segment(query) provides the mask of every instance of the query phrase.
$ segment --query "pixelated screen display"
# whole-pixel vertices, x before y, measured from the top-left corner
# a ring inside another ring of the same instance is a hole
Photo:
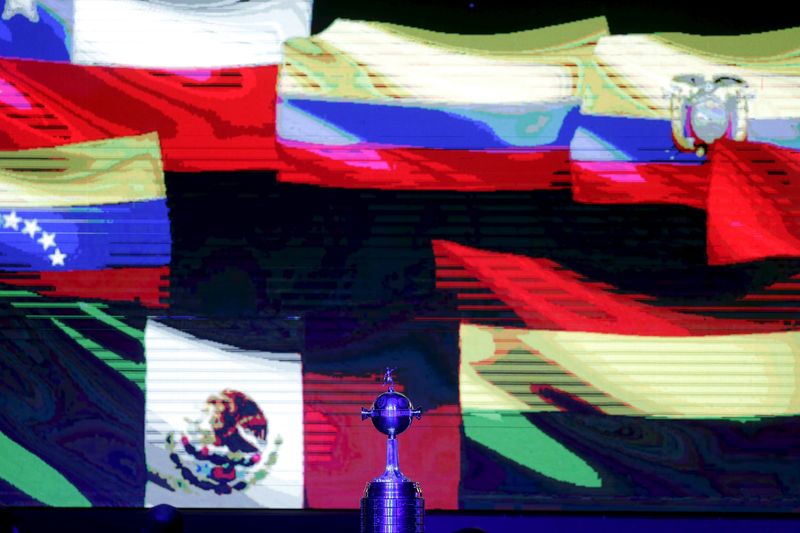
[[[19,506],[149,506],[165,502],[180,507],[357,508],[366,483],[384,470],[386,438],[359,415],[382,391],[385,368],[394,368],[395,387],[423,412],[399,438],[401,469],[422,487],[427,509],[789,510],[800,506],[800,246],[800,28],[784,23],[738,29],[656,9],[640,26],[595,7],[577,11],[470,2],[313,2],[309,0],[5,0],[0,29],[0,504]]]

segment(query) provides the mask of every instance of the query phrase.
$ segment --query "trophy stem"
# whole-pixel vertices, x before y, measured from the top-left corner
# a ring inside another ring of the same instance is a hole
[[[392,435],[387,440],[386,470],[385,475],[393,477],[404,477],[400,471],[399,466],[399,457],[398,444],[396,436]]]
[[[387,440],[386,463],[386,468],[384,473],[373,481],[392,482],[409,481],[401,472],[399,466],[399,460],[398,441],[396,436],[390,436]]]

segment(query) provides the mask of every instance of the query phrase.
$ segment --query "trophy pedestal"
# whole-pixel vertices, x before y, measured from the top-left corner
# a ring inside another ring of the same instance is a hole
[[[424,500],[418,483],[411,481],[376,481],[368,482],[365,491],[364,496],[361,500],[361,533],[424,533]]]

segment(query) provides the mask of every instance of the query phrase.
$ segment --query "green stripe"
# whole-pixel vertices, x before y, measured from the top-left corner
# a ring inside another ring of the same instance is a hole
[[[18,297],[40,297],[40,295],[36,293],[24,290],[0,290],[0,298],[5,297],[9,298]]]
[[[49,320],[53,319],[70,320],[86,320],[95,321],[97,320],[85,314],[70,314],[40,315],[30,315],[26,316],[27,319],[34,320]]]
[[[526,418],[517,412],[503,413],[486,412],[488,413],[463,413],[463,420],[465,433],[467,437],[491,449],[510,460],[550,478],[584,487],[597,488],[603,486],[599,475],[590,465],[559,442],[543,432]]]
[[[37,302],[13,302],[12,306],[16,308],[47,308],[70,309],[80,309],[84,302],[45,302],[41,303]],[[101,307],[108,307],[106,304],[92,304]]]
[[[141,342],[144,342],[144,332],[136,328],[129,326],[118,319],[101,311],[97,304],[91,304],[83,302],[79,302],[79,308],[85,312],[88,315],[111,327],[113,327],[123,333]]]
[[[51,318],[52,322],[75,341],[79,345],[90,352],[114,370],[118,372],[138,386],[141,390],[145,391],[145,365],[141,363],[137,363],[124,358],[112,351],[103,347],[94,341],[89,339],[73,328],[65,324],[56,318]]]
[[[15,442],[0,432],[0,477],[26,494],[46,505],[68,507],[91,507],[89,500],[60,473],[37,456]]]

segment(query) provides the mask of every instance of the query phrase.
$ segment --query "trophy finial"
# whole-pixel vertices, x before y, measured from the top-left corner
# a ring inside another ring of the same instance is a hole
[[[395,368],[386,367],[386,371],[384,377],[383,384],[388,386],[388,392],[394,392],[394,381],[391,374],[397,369]]]

